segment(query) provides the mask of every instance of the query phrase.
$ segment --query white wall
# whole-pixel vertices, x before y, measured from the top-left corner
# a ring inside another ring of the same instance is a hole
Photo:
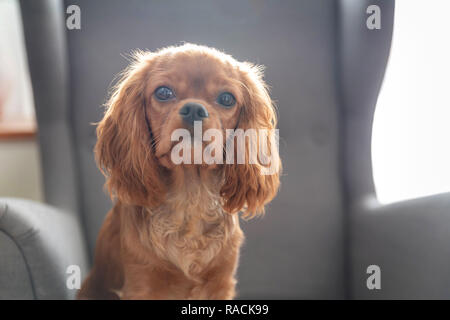
[[[17,197],[30,199],[38,201],[43,201],[42,182],[40,168],[39,152],[37,142],[33,139],[17,140],[4,141],[0,140],[0,197]]]

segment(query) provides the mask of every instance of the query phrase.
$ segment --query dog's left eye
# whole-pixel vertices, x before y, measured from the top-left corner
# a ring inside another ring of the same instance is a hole
[[[220,105],[227,107],[231,107],[232,106],[236,103],[236,99],[235,98],[232,94],[228,92],[224,92],[218,96],[217,101]]]
[[[157,99],[161,101],[166,101],[171,99],[175,97],[175,94],[172,89],[169,88],[165,86],[160,86],[162,87],[158,87],[155,91],[154,94]]]

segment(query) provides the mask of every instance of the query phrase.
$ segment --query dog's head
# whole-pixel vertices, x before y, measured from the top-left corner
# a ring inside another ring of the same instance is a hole
[[[95,150],[98,163],[107,178],[107,186],[111,195],[126,203],[152,207],[161,204],[169,187],[168,179],[175,166],[200,166],[201,170],[220,171],[224,177],[220,191],[224,209],[230,213],[242,210],[249,216],[263,211],[264,205],[274,197],[278,188],[281,163],[273,139],[276,123],[276,115],[259,67],[236,61],[230,56],[211,48],[189,44],[176,47],[169,47],[153,53],[140,51],[134,55],[134,62],[124,72],[107,104],[107,110],[97,129],[98,141]],[[244,143],[236,142],[238,129],[244,132]],[[176,155],[192,161],[191,163],[173,161]],[[261,172],[270,165],[276,169],[268,175]],[[202,156],[207,154],[217,161],[205,161]],[[252,161],[256,153],[260,160]],[[194,158],[200,154],[200,162]],[[183,144],[177,143],[184,138]],[[249,128],[251,133],[246,137]],[[240,154],[245,156],[239,159]]]

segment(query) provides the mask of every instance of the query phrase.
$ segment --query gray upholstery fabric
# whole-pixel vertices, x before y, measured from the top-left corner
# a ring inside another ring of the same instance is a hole
[[[395,1],[377,1],[363,0],[359,1],[343,0],[339,2],[339,13],[337,40],[338,45],[337,52],[337,86],[342,115],[342,125],[343,175],[346,185],[346,194],[349,198],[349,203],[355,203],[375,193],[372,172],[371,146],[373,117],[379,93],[382,83],[389,55],[392,36],[394,8]],[[382,15],[381,30],[369,30],[366,25],[366,8],[373,4],[379,5]]]
[[[75,215],[80,211],[79,203],[77,171],[76,160],[73,153],[74,143],[72,131],[72,119],[70,105],[69,81],[67,72],[68,66],[65,33],[64,7],[62,2],[57,0],[35,1],[21,0],[21,8],[24,33],[37,118],[39,128],[38,132],[41,160],[45,183],[44,187],[46,202],[59,208],[65,209]]]
[[[338,1],[338,15],[336,39],[337,43],[336,62],[336,74],[338,98],[341,112],[340,119],[342,141],[340,145],[341,155],[342,185],[346,215],[343,223],[345,230],[346,265],[347,275],[346,282],[349,289],[348,295],[356,297],[352,291],[352,281],[354,274],[354,265],[351,259],[354,244],[353,233],[360,226],[354,222],[355,212],[354,208],[368,197],[375,197],[375,193],[372,172],[371,145],[373,115],[388,59],[392,36],[393,20],[395,1],[377,1],[363,0],[359,1],[342,0]],[[365,9],[372,4],[379,5],[382,14],[381,30],[369,30],[366,25],[367,14]]]
[[[0,253],[1,257],[0,264],[0,299],[34,299],[34,294],[32,285],[26,262],[19,247],[10,236],[3,231],[0,231]]]
[[[450,193],[439,195],[401,202],[389,205],[381,206],[374,201],[367,201],[355,209],[353,220],[354,227],[352,234],[352,297],[363,299],[450,299]],[[366,283],[367,276],[366,267],[374,263],[381,268],[381,290],[367,290]]]
[[[67,267],[71,265],[78,265],[83,275],[88,271],[85,245],[81,229],[78,220],[74,215],[48,206],[25,200],[5,198],[0,198],[0,299],[66,299],[74,297],[75,290],[70,290],[66,287]]]

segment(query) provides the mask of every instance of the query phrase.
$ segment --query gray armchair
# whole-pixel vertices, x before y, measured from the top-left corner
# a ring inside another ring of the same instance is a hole
[[[77,265],[82,270],[87,271],[87,258],[83,235],[77,216],[71,213],[49,206],[25,200],[2,198],[0,204],[0,298],[5,299],[65,299],[74,298],[76,290],[69,289],[66,285],[67,273],[67,268],[72,265]]]
[[[103,103],[112,80],[128,63],[122,56],[137,48],[153,49],[186,41],[218,47],[243,60],[255,61],[267,66],[266,77],[279,108],[280,150],[284,166],[281,190],[263,219],[242,223],[247,240],[242,252],[238,275],[239,298],[375,298],[450,297],[448,285],[450,261],[446,242],[450,238],[444,227],[450,225],[449,194],[382,207],[376,202],[371,169],[370,144],[373,113],[388,58],[393,26],[394,1],[369,0],[250,1],[174,0],[170,2],[105,0],[95,1],[21,0],[22,15],[37,115],[47,206],[16,199],[0,199],[0,298],[59,299],[71,298],[75,292],[65,287],[67,265],[78,264],[85,276],[100,225],[111,204],[102,187],[104,180],[95,165],[92,149],[95,143],[95,127],[90,124],[101,119]],[[371,264],[379,264],[383,271],[383,290],[371,291],[366,288],[366,267]],[[374,31],[365,28],[366,6],[377,3],[383,12],[382,29]],[[81,7],[81,30],[68,30],[65,26],[65,9],[71,3]],[[421,235],[411,239],[410,232]],[[418,223],[427,227],[419,230]]]

